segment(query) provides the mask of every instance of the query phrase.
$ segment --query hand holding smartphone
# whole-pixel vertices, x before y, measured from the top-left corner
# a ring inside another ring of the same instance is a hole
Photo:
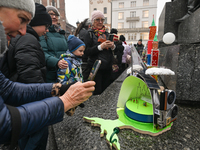
[[[96,73],[97,73],[99,68],[101,64],[101,60],[96,60],[91,70],[89,75],[88,80],[93,81],[96,75]]]
[[[114,34],[113,36],[113,34],[109,34],[108,36],[108,40],[113,41]]]

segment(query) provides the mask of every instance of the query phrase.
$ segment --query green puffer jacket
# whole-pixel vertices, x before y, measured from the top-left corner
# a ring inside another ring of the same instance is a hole
[[[45,54],[46,65],[47,69],[46,78],[46,82],[50,83],[54,83],[57,82],[57,72],[58,68],[57,64],[59,60],[60,55],[64,53],[68,50],[67,37],[65,37],[65,31],[61,29],[56,29],[60,31],[58,32],[57,33],[53,25],[49,27],[49,32],[47,32],[45,36],[41,36],[40,39],[40,43]]]

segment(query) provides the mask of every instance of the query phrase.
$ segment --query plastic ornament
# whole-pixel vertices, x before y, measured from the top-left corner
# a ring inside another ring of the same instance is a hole
[[[166,44],[172,44],[175,40],[175,35],[173,33],[169,32],[165,34],[164,34],[163,38],[163,42]]]

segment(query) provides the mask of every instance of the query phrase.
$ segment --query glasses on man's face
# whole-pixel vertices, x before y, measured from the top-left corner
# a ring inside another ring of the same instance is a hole
[[[102,23],[106,20],[104,19],[95,19],[96,22],[100,22],[101,20]]]
[[[59,17],[58,16],[58,15],[51,13],[48,14],[51,16]]]
[[[51,26],[47,24],[46,26],[45,24],[45,30],[46,30]]]

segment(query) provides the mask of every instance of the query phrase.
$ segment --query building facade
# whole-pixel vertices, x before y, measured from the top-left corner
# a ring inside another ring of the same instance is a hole
[[[118,34],[120,35],[124,35],[128,44],[136,44],[139,39],[143,40],[142,44],[143,43],[145,46],[149,38],[149,25],[150,27],[153,20],[153,17],[156,22],[157,4],[157,0],[112,0],[112,28],[117,28],[118,30]]]
[[[36,2],[44,5],[45,6],[51,5],[56,7],[60,13],[59,22],[61,25],[62,29],[66,30],[66,21],[67,23],[65,12],[65,0],[33,0]]]
[[[104,14],[105,18],[104,24],[108,32],[109,30],[110,32],[111,25],[112,21],[111,23],[112,17],[111,19],[112,14],[111,7],[111,0],[90,0],[89,7],[89,15],[91,19],[91,13],[95,10],[99,10]]]

